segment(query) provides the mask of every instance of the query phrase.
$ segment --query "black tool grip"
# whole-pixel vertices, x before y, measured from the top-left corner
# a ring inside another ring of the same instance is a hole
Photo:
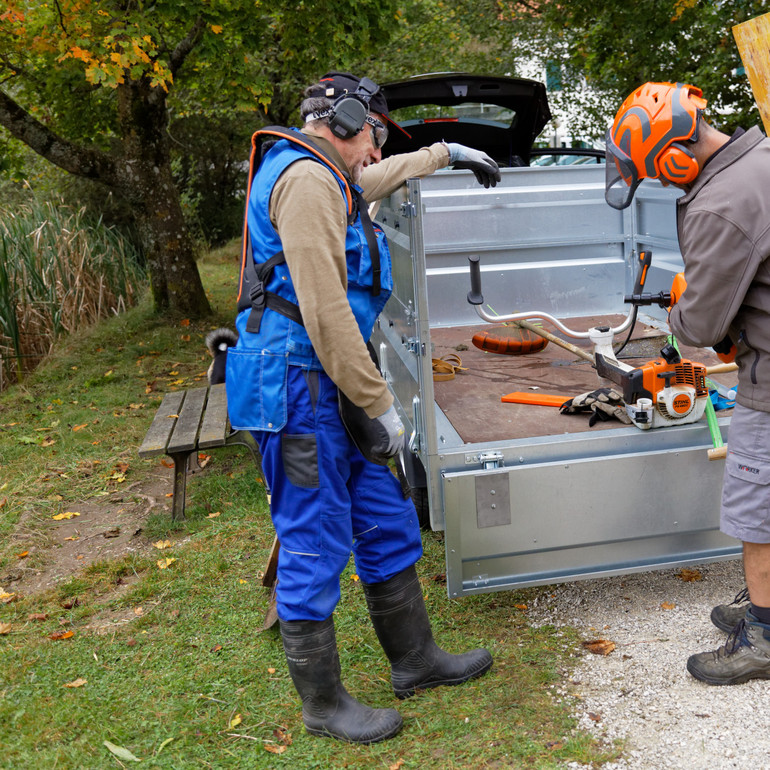
[[[483,297],[481,289],[481,280],[480,261],[478,255],[473,255],[468,257],[470,269],[471,290],[467,295],[467,301],[473,305],[481,305],[483,302]]]

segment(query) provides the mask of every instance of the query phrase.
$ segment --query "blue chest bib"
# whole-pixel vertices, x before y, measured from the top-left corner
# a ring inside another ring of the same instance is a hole
[[[347,297],[363,338],[368,341],[376,319],[393,291],[390,257],[384,233],[377,227],[367,226],[369,215],[361,210],[365,205],[360,188],[350,184],[330,159],[306,137],[297,131],[265,129],[266,135],[283,137],[268,150],[255,173],[251,173],[244,228],[244,247],[238,315],[236,321],[239,338],[237,345],[228,350],[226,383],[231,424],[236,429],[279,431],[286,423],[286,373],[289,365],[321,370],[320,363],[301,320],[301,312],[288,268],[283,259],[281,237],[270,222],[269,207],[272,190],[281,173],[297,160],[309,158],[327,167],[337,181],[348,211],[348,223],[346,231]]]

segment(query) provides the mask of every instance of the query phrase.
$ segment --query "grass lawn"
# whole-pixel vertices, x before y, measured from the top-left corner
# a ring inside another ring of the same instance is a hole
[[[351,563],[342,578],[342,600],[335,616],[344,683],[352,694],[371,706],[399,708],[406,726],[395,739],[371,746],[352,746],[304,733],[299,702],[289,678],[277,629],[261,631],[269,596],[259,580],[274,538],[265,495],[247,450],[236,448],[214,452],[204,472],[189,479],[186,521],[172,525],[165,497],[154,497],[132,543],[116,558],[86,559],[88,565],[29,595],[14,589],[18,576],[49,568],[73,541],[86,553],[105,538],[89,529],[88,513],[66,543],[57,515],[100,509],[103,523],[128,506],[141,507],[151,483],[171,491],[171,471],[157,460],[139,460],[136,451],[164,392],[203,383],[209,360],[202,341],[211,327],[232,325],[237,267],[237,245],[208,255],[199,266],[217,316],[203,323],[155,319],[147,302],[58,345],[54,354],[24,383],[0,394],[0,747],[1,768],[100,768],[141,766],[151,768],[560,768],[573,761],[598,766],[618,753],[574,729],[570,703],[554,697],[555,686],[569,676],[580,641],[568,631],[527,626],[526,604],[535,592],[503,592],[450,601],[446,595],[442,533],[424,533],[425,557],[417,566],[438,642],[451,652],[486,645],[496,662],[486,677],[457,688],[441,688],[398,702],[390,687],[387,664],[367,617],[364,598]]]

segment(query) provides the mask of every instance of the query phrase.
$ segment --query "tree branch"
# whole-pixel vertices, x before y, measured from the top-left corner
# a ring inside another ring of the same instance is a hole
[[[4,92],[0,90],[0,124],[16,138],[28,145],[32,150],[69,173],[96,180],[114,186],[118,186],[118,176],[114,160],[104,153],[77,145],[59,136],[34,117]]]
[[[178,44],[170,56],[170,69],[174,77],[186,58],[201,38],[205,25],[205,21],[200,17],[198,17],[186,36]]]

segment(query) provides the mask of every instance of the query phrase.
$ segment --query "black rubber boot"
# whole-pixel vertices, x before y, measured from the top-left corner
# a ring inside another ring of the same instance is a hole
[[[332,617],[322,621],[280,621],[281,634],[290,674],[295,687],[302,700],[303,721],[308,732],[315,735],[326,736],[353,743],[370,744],[390,738],[397,734],[403,723],[400,715],[395,709],[373,709],[358,702],[345,689],[340,680],[340,665]]]
[[[378,638],[391,664],[392,685],[396,696],[401,699],[413,696],[416,690],[427,689],[443,685],[456,685],[481,676],[491,668],[493,661],[487,649],[476,649],[463,654],[455,655],[445,652],[435,644],[423,598],[421,587],[414,567],[410,567],[385,582],[363,586],[371,618]]]

